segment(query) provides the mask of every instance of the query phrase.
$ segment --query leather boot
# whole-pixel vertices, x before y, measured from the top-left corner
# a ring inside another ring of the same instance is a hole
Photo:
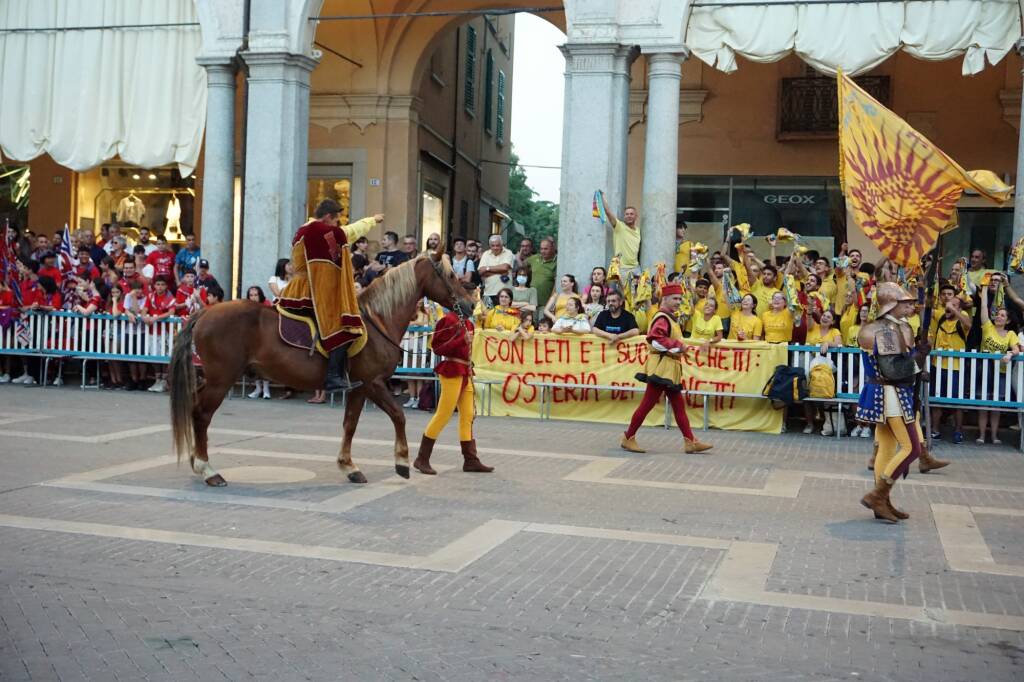
[[[710,444],[704,443],[695,438],[693,439],[684,439],[684,452],[691,454],[704,452],[714,447]]]
[[[646,451],[640,447],[634,437],[629,437],[624,434],[620,442],[620,447],[625,450],[634,453],[645,453]]]
[[[900,520],[906,520],[910,518],[910,515],[898,509],[892,504],[891,500],[887,495],[886,502],[890,512]]]
[[[893,483],[880,478],[876,483],[875,488],[862,498],[861,504],[874,512],[876,518],[886,520],[892,523],[896,523],[900,520],[896,515],[891,512],[888,501],[889,491],[891,490]]]
[[[342,346],[331,351],[328,358],[328,364],[327,373],[325,379],[324,390],[328,392],[342,391],[345,392],[350,391],[362,385],[362,382],[354,382],[350,381],[347,373],[347,346]]]
[[[494,467],[484,465],[478,458],[475,439],[467,441],[460,441],[462,452],[464,459],[463,472],[473,472],[488,473],[493,471]]]
[[[926,448],[922,446],[922,450],[918,460],[920,473],[927,473],[930,471],[940,469],[949,465],[950,461],[939,460],[932,457]]]
[[[418,454],[413,464],[414,468],[424,474],[431,475],[436,475],[437,472],[430,466],[430,459],[435,442],[437,442],[423,434]]]

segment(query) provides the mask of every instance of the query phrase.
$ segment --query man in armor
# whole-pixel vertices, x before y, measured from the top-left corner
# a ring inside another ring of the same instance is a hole
[[[856,413],[858,421],[875,423],[874,489],[862,498],[861,504],[874,512],[875,518],[895,523],[910,517],[892,505],[889,497],[896,480],[907,475],[911,463],[922,455],[922,436],[914,405],[915,379],[924,366],[930,348],[925,340],[915,347],[912,330],[906,318],[914,312],[915,299],[897,283],[887,282],[879,285],[876,291],[878,318],[862,327],[858,337],[865,373]]]

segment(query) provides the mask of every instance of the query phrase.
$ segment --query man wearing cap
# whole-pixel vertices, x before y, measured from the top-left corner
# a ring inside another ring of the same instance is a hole
[[[681,383],[683,366],[682,359],[686,347],[680,326],[675,320],[675,316],[682,303],[683,291],[679,283],[673,282],[662,286],[661,307],[651,319],[647,339],[651,349],[643,372],[636,375],[637,379],[647,383],[647,388],[620,443],[621,447],[629,452],[644,453],[634,437],[650,411],[661,402],[662,395],[666,394],[673,410],[677,424],[684,437],[684,452],[689,453],[699,453],[711,449],[711,445],[698,441],[690,428],[685,408]]]
[[[362,382],[349,382],[346,369],[349,344],[365,334],[356,296],[350,250],[345,245],[365,235],[378,223],[383,221],[383,215],[365,218],[345,226],[339,226],[340,205],[332,199],[326,199],[317,206],[314,219],[299,228],[293,240],[291,259],[293,275],[277,300],[277,309],[285,316],[312,319],[317,329],[317,348],[329,358],[324,391],[347,391],[358,387]]]
[[[219,286],[218,282],[209,271],[210,265],[208,259],[199,259],[197,263],[197,270],[195,284],[196,288],[201,288],[210,289],[215,286]]]
[[[925,340],[915,347],[912,330],[906,318],[914,312],[915,299],[897,283],[885,282],[877,287],[878,318],[862,327],[858,337],[864,369],[864,379],[855,416],[859,422],[875,423],[874,489],[862,498],[861,504],[872,511],[876,518],[895,523],[910,517],[896,508],[890,502],[890,494],[896,480],[907,475],[911,463],[922,455],[922,436],[917,420],[914,404],[915,381],[931,348]]]

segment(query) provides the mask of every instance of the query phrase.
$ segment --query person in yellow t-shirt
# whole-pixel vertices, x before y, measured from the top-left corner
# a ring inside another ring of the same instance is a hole
[[[721,261],[716,261],[708,270],[708,277],[711,282],[718,305],[718,316],[727,318],[731,316],[732,310],[728,300],[723,282],[726,272],[726,267],[725,263]],[[730,277],[736,277],[731,272]]]
[[[640,226],[638,222],[638,213],[635,207],[628,206],[623,210],[622,220],[618,219],[601,192],[601,197],[612,234],[613,244],[613,255],[618,255],[623,273],[637,269],[639,265],[639,253],[641,242]]]
[[[704,300],[702,308],[691,317],[693,323],[691,339],[695,341],[701,341],[707,344],[716,343],[723,339],[723,324],[721,318],[717,315],[718,305],[716,298],[709,296]]]
[[[828,258],[820,257],[813,262],[813,270],[819,281],[819,289],[822,295],[829,301],[835,301],[837,292],[837,285],[829,263]]]
[[[997,308],[993,317],[989,322],[988,287],[983,286],[979,288],[980,308],[980,317],[982,321],[982,338],[980,353],[994,353],[1002,355],[999,375],[989,377],[989,399],[1000,401],[1012,401],[1014,397],[1011,391],[1008,395],[1006,367],[1011,360],[1019,355],[1021,350],[1020,339],[1014,331],[1007,329],[1009,318],[1007,309],[1003,307]],[[975,441],[979,444],[984,444],[986,430],[990,429],[992,444],[1001,444],[998,434],[1000,419],[1000,413],[996,411],[978,410],[979,436]]]
[[[511,333],[519,327],[520,323],[519,311],[512,307],[513,292],[508,288],[503,288],[498,293],[498,304],[486,313],[483,329],[501,331]]]
[[[757,301],[757,310],[763,313],[771,308],[772,297],[781,291],[779,284],[777,267],[769,264],[762,265],[755,275],[755,264],[751,264],[748,268],[748,272],[751,278],[751,293]]]
[[[830,310],[825,310],[821,315],[818,323],[810,326],[807,332],[805,342],[806,346],[819,346],[823,355],[833,348],[839,348],[842,344],[840,331],[834,327],[835,321],[835,314]],[[803,432],[809,434],[813,432],[815,422],[822,411],[816,403],[805,402],[804,407],[807,424]],[[827,421],[821,435],[830,435],[834,433],[832,424]],[[839,427],[845,434],[845,423],[841,422]],[[835,362],[839,357],[832,357]]]
[[[695,282],[692,297],[692,308],[693,314],[688,318],[683,331],[688,335],[692,334],[693,330],[693,318],[699,315],[699,311],[703,310],[704,300],[709,297],[710,283],[707,279],[701,278]]]
[[[553,293],[546,304],[543,314],[553,323],[558,319],[565,315],[566,305],[570,298],[579,296],[577,283],[573,274],[564,274],[560,280],[560,291]]]
[[[680,217],[677,219],[676,232],[676,249],[673,266],[673,272],[683,273],[691,262],[691,250],[693,243],[686,239],[686,234],[687,226],[686,222]]]
[[[742,341],[760,341],[763,336],[763,321],[756,315],[757,299],[749,293],[743,296],[739,308],[732,313],[730,324],[728,339]]]
[[[969,314],[961,310],[960,298],[952,297],[946,302],[943,316],[938,321],[935,331],[930,340],[934,350],[945,350],[962,351],[966,350],[966,339],[970,331],[972,320]],[[962,360],[951,358],[939,358],[937,363],[933,363],[932,377],[930,383],[931,395],[952,398],[960,396]],[[952,441],[958,445],[963,439],[963,410],[953,409],[955,428]],[[942,435],[938,430],[944,409],[937,407],[932,409],[933,439],[939,439]],[[936,369],[936,364],[941,371],[940,375]]]
[[[792,314],[787,308],[785,295],[777,291],[771,298],[771,308],[762,313],[761,318],[763,326],[765,342],[773,343],[789,343],[793,338],[794,319]]]

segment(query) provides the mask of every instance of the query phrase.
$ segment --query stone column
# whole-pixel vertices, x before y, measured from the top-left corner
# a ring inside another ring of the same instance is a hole
[[[1013,230],[1013,244],[1024,235],[1024,88],[1022,88],[1021,120],[1018,130],[1017,165],[1016,173]],[[1024,38],[1017,42],[1017,52],[1024,60]]]
[[[317,61],[302,55],[278,52],[245,52],[242,56],[249,69],[248,114],[246,140],[246,158],[241,283],[242,288],[263,282],[271,276],[277,259],[289,256],[291,240],[296,230],[307,219],[306,194],[309,112],[309,75]]]
[[[650,269],[656,262],[665,262],[671,271],[675,236],[674,230],[677,204],[679,115],[681,68],[681,55],[665,53],[648,54],[648,102],[646,115],[643,199],[640,221],[642,231],[641,264]]]
[[[227,297],[232,298],[237,292],[232,291],[232,267],[234,239],[233,228],[235,147],[234,130],[234,111],[236,86],[234,61],[228,59],[199,59],[197,61],[207,70],[207,112],[203,174],[201,249],[202,256],[210,262],[212,273],[224,290]]]
[[[571,273],[584,280],[595,265],[607,265],[610,254],[610,229],[591,216],[594,191],[602,188],[614,210],[620,215],[624,207],[626,186],[626,145],[628,130],[629,65],[634,53],[632,48],[616,44],[569,44],[561,48],[566,58],[566,71],[558,248],[558,274]]]

